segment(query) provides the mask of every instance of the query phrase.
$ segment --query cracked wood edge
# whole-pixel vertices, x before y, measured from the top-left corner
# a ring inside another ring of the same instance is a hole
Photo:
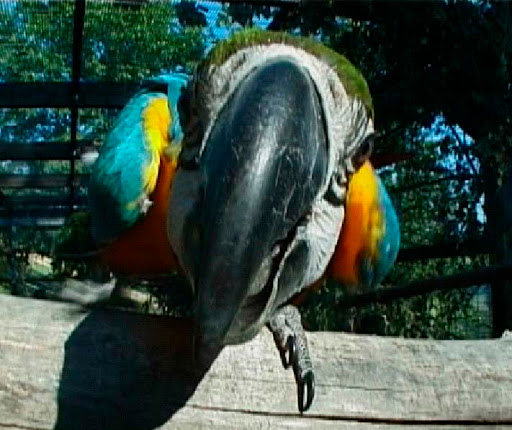
[[[302,416],[297,413],[296,387],[292,372],[283,369],[271,335],[265,329],[253,341],[223,350],[206,373],[197,372],[192,364],[191,325],[188,321],[155,316],[145,316],[105,309],[86,312],[79,305],[0,296],[0,429],[95,428],[191,428],[327,428],[385,428],[418,424],[425,428],[459,428],[512,424],[512,340],[452,341],[412,340],[331,333],[307,333],[317,381],[316,396],[311,410]]]

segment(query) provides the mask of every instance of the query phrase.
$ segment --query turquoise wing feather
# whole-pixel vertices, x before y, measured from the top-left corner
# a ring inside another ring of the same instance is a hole
[[[92,232],[95,239],[100,242],[111,242],[132,226],[145,214],[149,204],[149,195],[155,186],[160,157],[168,143],[169,136],[174,144],[180,145],[183,137],[180,124],[177,105],[183,87],[188,84],[189,76],[178,73],[157,77],[153,82],[168,89],[165,92],[147,90],[134,96],[124,108],[102,146],[97,159],[92,169],[89,187],[89,201],[92,217]],[[152,110],[149,116],[146,110],[156,102],[160,102],[158,108]],[[160,143],[155,141],[161,139],[165,140]],[[162,131],[164,124],[167,129]],[[159,139],[153,138],[158,135]]]
[[[165,94],[148,93],[134,96],[122,111],[115,124],[102,146],[98,157],[92,169],[89,186],[89,200],[92,216],[92,231],[95,239],[102,242],[113,240],[137,221],[144,211],[144,202],[148,196],[145,187],[145,176],[154,156],[145,135],[143,114],[150,102],[156,98],[165,98]]]
[[[400,226],[397,214],[390,197],[382,181],[379,176],[375,174],[377,185],[379,205],[383,220],[384,226],[384,235],[378,239],[378,253],[376,259],[372,262],[363,257],[360,262],[361,265],[359,274],[361,282],[368,289],[373,288],[382,282],[392,267],[398,255],[400,244]]]

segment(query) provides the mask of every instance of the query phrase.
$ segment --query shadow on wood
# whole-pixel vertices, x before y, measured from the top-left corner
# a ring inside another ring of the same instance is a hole
[[[177,410],[184,406],[216,357],[211,357],[205,369],[198,371],[193,368],[192,322],[157,316],[134,315],[110,310],[97,310],[90,313],[72,332],[65,344],[65,353],[58,395],[58,414],[55,429],[152,429],[159,427],[168,421]]]
[[[291,370],[283,370],[271,333],[264,330],[250,342],[224,348],[205,373],[193,373],[191,327],[188,321],[109,310],[86,312],[78,305],[0,295],[0,429],[149,429],[153,428],[194,430],[200,428],[231,430],[263,428],[296,429],[367,429],[383,430],[421,426],[423,430],[440,428],[480,428],[485,425],[511,426],[512,419],[512,337],[478,341],[443,341],[391,338],[333,333],[307,333],[317,383],[315,400],[310,410],[301,416],[297,411],[296,384]]]

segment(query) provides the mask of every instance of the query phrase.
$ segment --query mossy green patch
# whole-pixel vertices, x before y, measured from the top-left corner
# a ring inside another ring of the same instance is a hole
[[[326,63],[336,72],[349,96],[360,99],[371,116],[373,116],[373,106],[371,97],[367,83],[362,75],[344,56],[329,48],[323,44],[311,38],[301,37],[282,32],[276,32],[264,31],[256,29],[246,29],[238,32],[228,39],[220,42],[211,51],[201,66],[206,67],[211,64],[218,65],[222,63],[239,50],[252,46],[279,43],[290,45],[302,49],[312,55]]]

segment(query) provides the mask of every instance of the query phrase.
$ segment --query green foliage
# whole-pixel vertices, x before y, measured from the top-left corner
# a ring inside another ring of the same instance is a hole
[[[303,323],[311,330],[345,331],[396,336],[447,339],[476,338],[490,336],[490,312],[486,298],[486,290],[476,288],[441,291],[406,299],[396,300],[386,304],[374,304],[360,308],[340,309],[335,304],[342,301],[346,294],[341,286],[333,282],[326,282],[323,288],[309,298],[302,308]],[[465,258],[437,259],[424,262],[402,263],[397,264],[388,278],[390,285],[402,284],[415,279],[426,279],[460,272],[488,264],[488,259],[482,255],[472,258]]]
[[[139,80],[173,70],[180,65],[190,72],[203,54],[204,48],[203,36],[201,27],[191,27],[171,26],[172,21],[177,19],[174,8],[167,2],[156,2],[146,3],[137,9],[121,8],[114,3],[90,2],[87,5],[84,33],[84,76],[88,79],[99,79],[113,81]]]
[[[23,0],[12,4],[16,7],[10,13],[6,10],[2,14],[3,23],[0,27],[0,44],[2,48],[2,54],[0,58],[0,80],[31,82],[45,80],[60,81],[69,80],[71,76],[74,1],[65,0],[56,2],[46,2],[27,0]]]

